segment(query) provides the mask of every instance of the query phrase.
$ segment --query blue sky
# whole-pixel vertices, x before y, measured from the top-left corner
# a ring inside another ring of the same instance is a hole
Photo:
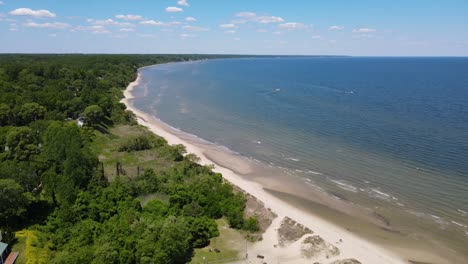
[[[250,54],[298,54],[302,55],[333,54],[375,56],[468,56],[468,0],[380,0],[322,0],[291,0],[287,1],[247,0],[84,0],[75,1],[55,0],[0,0],[0,52],[53,53],[211,53]]]

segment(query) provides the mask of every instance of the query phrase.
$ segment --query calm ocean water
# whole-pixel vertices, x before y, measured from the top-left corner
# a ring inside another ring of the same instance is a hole
[[[214,60],[169,64],[142,69],[143,81],[136,91],[135,107],[152,114],[170,125],[214,143],[225,146],[241,155],[258,160],[271,166],[285,168],[288,174],[302,178],[306,183],[334,193],[369,208],[388,208],[386,217],[395,212],[410,215],[430,228],[435,227],[445,232],[462,244],[468,243],[468,58],[344,58],[291,57]]]

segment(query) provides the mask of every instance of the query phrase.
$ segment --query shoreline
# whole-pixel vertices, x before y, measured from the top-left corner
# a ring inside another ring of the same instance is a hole
[[[309,212],[300,209],[275,196],[265,190],[261,184],[247,179],[240,172],[249,171],[250,168],[236,168],[236,173],[234,170],[221,166],[210,159],[206,153],[206,150],[182,138],[171,132],[171,127],[159,120],[135,108],[131,102],[134,97],[131,92],[139,85],[141,78],[140,67],[136,80],[128,85],[124,92],[124,98],[120,101],[125,104],[128,110],[132,111],[136,116],[139,124],[146,127],[152,132],[166,139],[169,144],[183,144],[187,149],[187,153],[192,153],[198,156],[200,159],[199,163],[203,165],[214,165],[214,171],[222,174],[224,179],[265,204],[264,205],[279,216],[267,230],[264,235],[265,239],[249,246],[250,259],[255,260],[256,252],[271,255],[272,259],[284,259],[291,263],[298,263],[309,261],[292,252],[292,248],[275,248],[276,243],[274,241],[278,226],[283,218],[288,217],[314,231],[314,234],[320,236],[331,244],[341,241],[338,247],[340,250],[340,256],[335,260],[353,258],[358,260],[362,263],[408,263],[405,259],[390,251],[366,240]],[[294,245],[296,250],[298,245]]]

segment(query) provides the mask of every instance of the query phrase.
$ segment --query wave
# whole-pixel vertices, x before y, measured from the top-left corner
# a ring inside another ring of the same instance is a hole
[[[358,192],[358,188],[354,186],[343,181],[338,180],[334,180],[330,179],[331,182],[333,182],[339,187],[344,190],[356,193]]]
[[[464,211],[460,209],[457,209],[457,213],[458,212],[463,216],[467,216],[468,214],[468,212]]]
[[[315,171],[309,170],[306,172],[309,174],[319,175],[323,175],[323,173]]]
[[[458,222],[452,220],[451,222],[456,225],[464,228],[468,228],[468,226]]]

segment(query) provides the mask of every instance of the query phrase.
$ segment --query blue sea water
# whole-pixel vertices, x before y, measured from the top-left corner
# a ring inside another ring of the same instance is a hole
[[[135,107],[152,114],[170,125],[214,143],[222,145],[244,156],[253,158],[267,164],[287,169],[293,174],[326,190],[337,192],[355,202],[369,206],[386,204],[435,223],[441,229],[453,228],[462,241],[468,241],[468,58],[391,58],[369,57],[283,57],[210,60],[159,65],[141,70],[142,82],[136,92]]]

